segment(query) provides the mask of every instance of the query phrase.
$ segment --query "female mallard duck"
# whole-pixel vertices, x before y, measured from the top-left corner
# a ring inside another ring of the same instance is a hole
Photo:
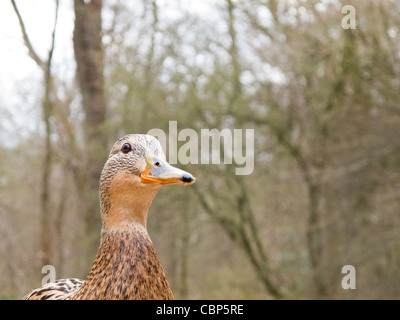
[[[166,162],[164,154],[159,142],[153,136],[137,134],[131,134],[123,137],[114,144],[100,176],[100,200],[102,224],[100,247],[91,269],[85,281],[77,279],[62,279],[45,285],[26,295],[23,299],[29,300],[38,299],[52,300],[71,299],[75,300],[84,299],[173,299],[173,295],[158,257],[154,246],[147,232],[146,225],[148,211],[154,197],[162,184],[181,184],[186,185],[194,183],[195,179],[192,175],[184,171],[173,167]]]

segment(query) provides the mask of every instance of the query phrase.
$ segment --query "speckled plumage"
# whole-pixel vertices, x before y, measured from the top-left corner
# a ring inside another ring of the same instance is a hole
[[[93,265],[85,281],[73,278],[59,280],[32,291],[22,299],[29,300],[66,300],[101,299],[173,299],[173,295],[153,244],[146,230],[147,212],[155,195],[161,186],[160,184],[149,184],[141,183],[140,176],[146,165],[145,159],[151,154],[166,159],[158,141],[153,137],[146,135],[127,135],[118,140],[114,145],[102,172],[100,180],[100,198],[102,222],[103,222],[100,245]],[[120,150],[126,142],[132,146],[132,152],[125,153]]]
[[[138,229],[134,232],[129,231],[117,232],[108,232],[102,235],[102,243],[99,250],[92,268],[86,280],[81,289],[68,299],[116,299],[120,300],[137,299],[142,300],[167,299],[173,299],[172,293],[154,247],[146,231]]]
[[[84,282],[83,280],[74,278],[64,279],[56,280],[55,282],[49,283],[39,288],[34,290],[23,297],[23,300],[66,300],[69,296],[74,294],[80,289]]]

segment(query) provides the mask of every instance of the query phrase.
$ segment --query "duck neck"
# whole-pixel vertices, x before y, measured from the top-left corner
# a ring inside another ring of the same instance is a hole
[[[145,185],[141,183],[139,177],[124,172],[114,175],[111,180],[107,175],[102,175],[100,186],[100,192],[101,212],[103,225],[100,245],[94,262],[86,280],[81,288],[72,299],[174,299],[154,246],[146,230],[147,214],[153,199],[160,187],[156,185]]]
[[[166,277],[153,244],[145,228],[141,224],[137,224],[128,230],[119,231],[113,230],[103,230],[99,249],[91,270],[85,282],[80,291],[76,295],[74,299],[174,299]]]
[[[161,186],[159,185],[145,185],[140,182],[140,178],[134,175],[126,173],[119,173],[110,181],[106,180],[101,184],[100,191],[101,210],[103,225],[103,229],[112,230],[122,230],[129,229],[131,224],[139,224],[146,228],[147,220],[147,214],[151,204],[157,192]]]

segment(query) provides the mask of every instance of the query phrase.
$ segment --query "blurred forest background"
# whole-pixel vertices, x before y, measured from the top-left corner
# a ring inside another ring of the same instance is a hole
[[[255,170],[250,176],[234,175],[235,165],[177,165],[197,176],[197,183],[190,187],[170,186],[160,189],[149,212],[148,229],[177,299],[395,299],[400,297],[400,4],[397,0],[362,0],[345,2],[337,0],[204,0],[199,11],[187,9],[197,1],[123,0],[67,0],[75,25],[68,41],[74,53],[70,61],[60,62],[56,18],[66,9],[56,1],[52,2],[53,15],[34,18],[54,20],[54,28],[46,36],[49,48],[46,54],[37,52],[28,27],[24,23],[26,0],[10,0],[7,15],[13,16],[20,26],[12,31],[25,46],[27,60],[34,64],[41,81],[32,81],[29,74],[15,86],[18,104],[0,97],[0,299],[19,299],[30,290],[41,285],[43,264],[55,265],[57,278],[72,277],[86,278],[99,244],[100,220],[98,197],[99,173],[115,140],[126,133],[144,133],[154,128],[168,129],[169,120],[177,120],[178,129],[255,129]],[[357,273],[356,290],[344,290],[341,285],[343,265],[354,265]],[[344,29],[342,7],[349,4],[356,9],[356,29]]]

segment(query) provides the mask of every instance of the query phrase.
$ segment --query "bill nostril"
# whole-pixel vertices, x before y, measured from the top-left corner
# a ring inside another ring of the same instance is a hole
[[[192,181],[192,177],[188,175],[185,174],[183,175],[181,180],[184,182],[190,182]]]

